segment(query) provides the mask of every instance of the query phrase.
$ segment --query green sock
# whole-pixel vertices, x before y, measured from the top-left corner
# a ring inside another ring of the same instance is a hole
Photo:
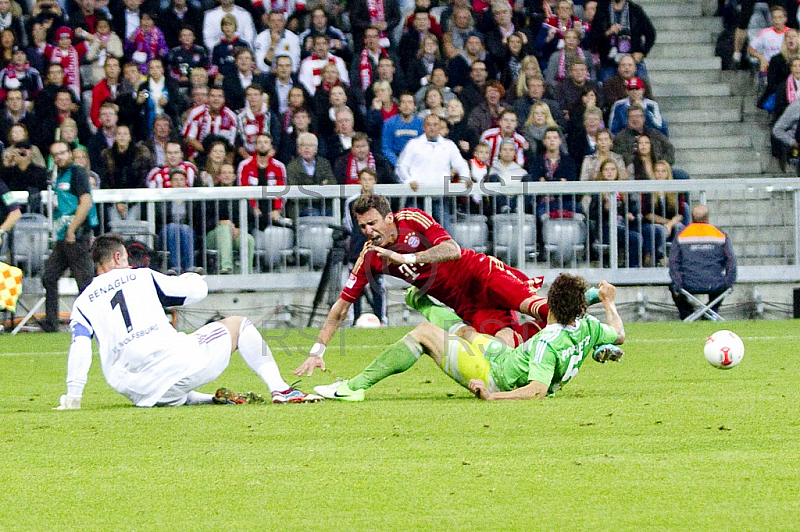
[[[452,311],[447,308],[435,304],[427,295],[418,296],[413,307],[420,312],[429,322],[448,331],[453,324],[462,322],[461,318]]]
[[[373,360],[361,373],[348,381],[348,385],[351,390],[367,389],[382,380],[394,374],[404,372],[413,366],[422,354],[422,347],[411,335],[406,335]]]

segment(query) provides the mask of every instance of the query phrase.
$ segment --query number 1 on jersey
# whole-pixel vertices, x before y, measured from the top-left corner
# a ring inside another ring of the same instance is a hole
[[[127,332],[131,332],[133,328],[130,316],[124,296],[122,290],[118,290],[114,295],[110,302],[112,310],[117,306],[119,306],[121,311],[122,317],[127,328]]]

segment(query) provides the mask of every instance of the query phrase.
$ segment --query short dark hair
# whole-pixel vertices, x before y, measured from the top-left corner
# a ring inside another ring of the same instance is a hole
[[[121,235],[112,233],[107,233],[97,237],[91,247],[91,254],[93,262],[97,265],[105,263],[112,258],[115,253],[125,250],[125,241]]]
[[[356,215],[363,215],[372,209],[377,210],[381,216],[385,218],[389,214],[391,213],[391,207],[387,198],[381,195],[373,194],[366,195],[363,195],[354,201],[353,208]]]
[[[547,127],[544,133],[543,138],[547,133],[551,132],[555,132],[560,136],[558,137],[562,137],[562,131],[560,127],[556,126],[551,126]]]
[[[548,302],[549,310],[555,317],[557,322],[562,325],[567,325],[584,315],[588,307],[588,303],[586,299],[585,293],[588,288],[588,284],[583,277],[562,273],[556,279],[548,290]]]

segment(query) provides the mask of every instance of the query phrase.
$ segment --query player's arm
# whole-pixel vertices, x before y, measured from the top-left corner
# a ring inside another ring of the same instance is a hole
[[[548,389],[547,385],[541,382],[536,381],[532,381],[527,385],[511,391],[503,392],[489,392],[483,380],[479,379],[472,379],[469,383],[469,388],[478,398],[489,401],[500,400],[512,400],[541,399],[546,397]]]
[[[606,314],[606,322],[610,327],[614,329],[617,334],[617,338],[614,343],[618,345],[623,344],[625,339],[625,334],[623,322],[618,312],[615,304],[616,288],[615,286],[605,281],[603,281],[598,285],[599,293],[599,297]]]
[[[158,272],[150,270],[156,288],[157,294],[161,303],[164,307],[170,307],[188,305],[201,301],[208,295],[208,287],[203,277],[195,273],[185,273],[177,277],[164,275]]]
[[[331,308],[328,314],[324,325],[320,331],[316,342],[307,358],[293,373],[297,375],[305,374],[310,377],[313,373],[314,369],[319,368],[323,371],[325,370],[325,363],[323,357],[326,347],[335,333],[347,317],[351,304],[340,297],[337,301]]]
[[[91,342],[92,332],[87,326],[73,319],[71,326],[72,332],[72,341],[69,351],[66,383],[67,387],[67,394],[60,397],[60,405],[55,410],[72,410],[81,408],[82,393],[88,379],[88,374],[92,360],[92,346]]]
[[[382,257],[386,258],[389,263],[405,264],[425,264],[447,262],[460,259],[461,255],[461,248],[454,240],[450,239],[442,242],[434,246],[427,250],[415,253],[403,254],[380,247],[371,248]]]

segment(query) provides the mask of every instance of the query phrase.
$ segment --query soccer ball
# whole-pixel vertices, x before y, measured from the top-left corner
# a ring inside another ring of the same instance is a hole
[[[358,319],[356,320],[355,327],[360,328],[381,328],[381,322],[379,318],[375,315],[371,313],[365,313],[360,315]]]
[[[710,364],[719,369],[728,369],[732,368],[741,362],[744,354],[744,346],[740,337],[736,334],[727,330],[720,330],[711,335],[706,341],[704,352],[705,357]]]

